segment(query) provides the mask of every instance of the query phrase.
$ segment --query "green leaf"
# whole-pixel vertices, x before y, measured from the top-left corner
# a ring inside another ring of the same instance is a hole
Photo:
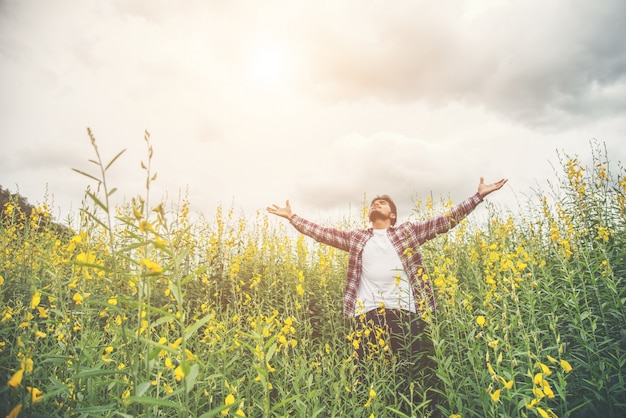
[[[193,364],[190,368],[189,372],[185,376],[186,388],[186,392],[188,393],[192,390],[195,385],[197,378],[199,374],[199,368],[198,364]]]
[[[96,376],[111,375],[126,374],[126,372],[119,370],[97,369],[87,369],[70,377],[75,380],[83,378]]]
[[[108,208],[98,199],[94,193],[87,191],[86,193],[93,201],[107,213],[108,213]]]
[[[127,150],[125,149],[121,151],[107,164],[107,165],[104,169],[104,171],[107,171],[112,164]]]
[[[143,382],[137,385],[137,387],[135,391],[135,396],[143,396],[152,385],[153,384],[149,381],[145,382]]]
[[[213,313],[209,313],[203,317],[187,327],[185,330],[184,335],[185,339],[187,340],[202,326],[211,319],[212,319],[214,315]]]
[[[162,406],[180,409],[180,405],[171,401],[164,399],[145,396],[130,396],[124,400],[130,403],[138,403],[147,405]]]
[[[95,181],[99,184],[101,183],[101,180],[92,175],[89,174],[80,170],[73,168],[72,169],[73,171],[78,173]]]

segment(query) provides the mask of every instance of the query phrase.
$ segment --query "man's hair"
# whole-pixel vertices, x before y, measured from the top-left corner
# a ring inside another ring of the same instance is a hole
[[[392,213],[396,215],[392,220],[391,218],[391,223],[392,227],[396,223],[397,219],[397,209],[395,204],[391,197],[387,195],[379,195],[381,196],[377,196],[371,201],[370,206],[377,200],[382,200],[386,201],[389,205]]]

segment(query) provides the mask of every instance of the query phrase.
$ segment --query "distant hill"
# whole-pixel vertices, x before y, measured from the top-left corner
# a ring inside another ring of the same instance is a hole
[[[26,198],[17,193],[12,193],[7,189],[3,188],[0,184],[0,220],[2,220],[4,216],[5,203],[11,202],[18,207],[20,212],[24,214],[27,220],[30,218],[31,214],[37,208],[30,204]],[[58,233],[63,235],[67,235],[71,234],[70,229],[66,226],[50,221],[49,220],[49,226],[52,228]],[[47,225],[42,225],[42,227],[47,226]]]

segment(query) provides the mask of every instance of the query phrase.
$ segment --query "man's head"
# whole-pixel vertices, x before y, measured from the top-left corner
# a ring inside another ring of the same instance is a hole
[[[369,220],[372,222],[379,219],[385,219],[389,218],[392,226],[395,225],[397,218],[397,211],[396,206],[392,199],[387,195],[382,195],[374,198],[371,202],[369,210]]]

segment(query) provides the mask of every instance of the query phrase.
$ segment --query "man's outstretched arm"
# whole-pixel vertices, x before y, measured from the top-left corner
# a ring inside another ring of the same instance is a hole
[[[275,204],[274,204],[270,207],[265,208],[268,212],[287,219],[290,220],[293,215],[293,213],[290,206],[289,200],[286,201],[286,206],[282,208]]]
[[[323,227],[294,214],[288,199],[284,208],[274,204],[265,209],[270,213],[285,218],[300,232],[314,239],[319,242],[347,251],[349,250],[350,236],[351,232],[333,228]]]
[[[478,188],[478,192],[481,198],[483,198],[489,194],[503,187],[509,179],[502,179],[494,183],[490,184],[484,184],[484,178],[480,177],[479,185]]]

